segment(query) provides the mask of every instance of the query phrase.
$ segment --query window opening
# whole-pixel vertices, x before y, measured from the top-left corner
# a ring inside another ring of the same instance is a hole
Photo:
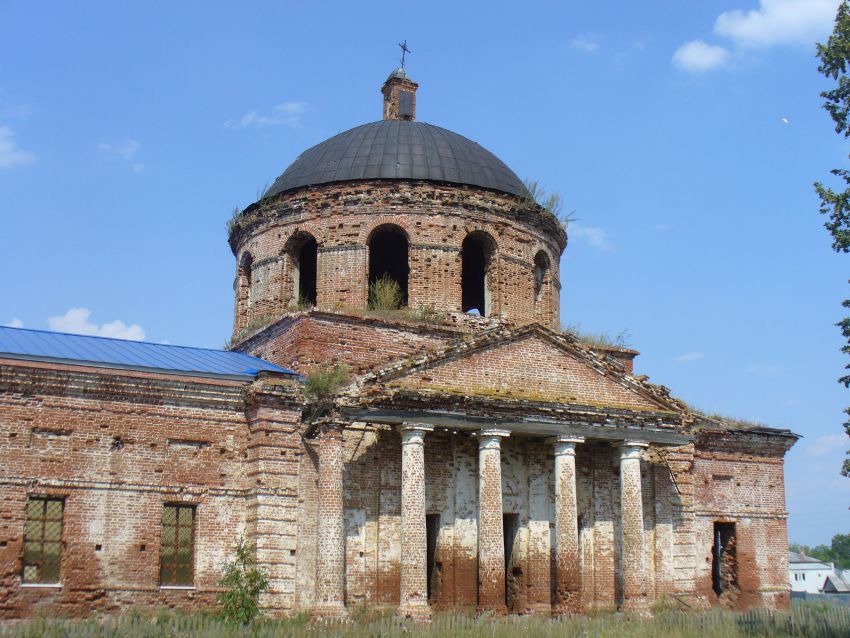
[[[735,541],[736,541],[735,524],[715,522],[712,555],[712,587],[715,593],[719,596],[737,586],[737,571]]]
[[[539,302],[543,295],[544,285],[546,277],[548,273],[549,264],[546,256],[542,251],[537,253],[534,260],[534,289],[535,301]]]
[[[296,271],[293,278],[294,289],[293,300],[296,306],[308,305],[314,307],[317,303],[317,256],[318,246],[316,240],[311,236],[307,236],[296,249],[294,261]]]
[[[371,294],[377,281],[389,279],[399,285],[400,295],[399,307],[408,306],[409,248],[407,237],[401,228],[391,225],[378,227],[369,238],[369,268],[368,283]],[[370,305],[375,306],[374,300],[370,294]]]
[[[461,250],[462,270],[462,292],[461,307],[463,312],[477,311],[482,316],[490,316],[491,294],[489,280],[493,249],[487,237],[482,234],[470,234],[464,239]]]
[[[170,586],[185,586],[192,585],[194,580],[194,541],[195,505],[167,504],[163,508],[160,581],[161,585]]]
[[[62,529],[64,502],[62,498],[30,497],[27,502],[24,541],[23,572],[22,577],[23,583],[54,584],[59,583],[60,579],[62,540]]]
[[[436,550],[440,524],[440,514],[426,514],[426,534],[427,540],[426,544],[427,574],[427,595],[429,602],[435,592],[436,579],[439,578],[441,565],[436,562]]]

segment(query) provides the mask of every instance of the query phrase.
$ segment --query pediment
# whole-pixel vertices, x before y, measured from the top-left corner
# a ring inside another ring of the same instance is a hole
[[[627,373],[621,365],[589,349],[570,336],[561,335],[536,324],[517,329],[501,329],[472,338],[459,340],[427,355],[387,367],[363,378],[360,390],[373,394],[379,389],[481,398],[491,400],[522,400],[537,403],[568,404],[634,411],[681,411],[681,405],[666,394],[666,389],[646,383]]]

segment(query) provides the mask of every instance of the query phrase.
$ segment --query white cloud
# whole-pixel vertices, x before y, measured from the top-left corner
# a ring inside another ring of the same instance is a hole
[[[673,230],[674,226],[670,224],[662,223],[658,223],[660,224],[655,224],[650,227],[650,230],[654,232],[667,232]]]
[[[694,352],[689,352],[681,354],[677,357],[677,361],[682,362],[691,362],[700,360],[704,358],[704,353],[696,351]]]
[[[732,40],[741,47],[765,47],[787,44],[812,44],[830,34],[840,0],[760,0],[758,9],[746,11],[737,9],[725,12],[718,16],[714,26],[714,33]]]
[[[259,113],[256,111],[251,111],[242,116],[239,120],[230,120],[224,123],[226,128],[235,129],[243,129],[252,126],[285,125],[294,128],[300,127],[302,118],[307,108],[306,102],[300,101],[288,101],[275,106],[272,110],[266,113]]]
[[[583,35],[579,35],[573,39],[571,44],[575,48],[588,52],[593,52],[599,49],[600,46],[598,41],[594,37]]]
[[[832,434],[830,435],[822,435],[807,445],[805,449],[806,453],[810,456],[823,456],[827,454],[837,452],[842,453],[847,449],[850,439],[844,434]]]
[[[607,232],[604,228],[598,227],[586,226],[575,223],[569,225],[568,235],[572,237],[583,240],[594,249],[601,251],[610,251],[614,248],[607,238]]]
[[[23,322],[19,319],[18,318],[14,318],[6,324],[5,325],[4,323],[5,327],[20,328],[24,327],[24,326]]]
[[[140,148],[140,143],[134,139],[128,139],[122,142],[114,144],[110,143],[99,143],[98,150],[105,156],[111,158],[123,159],[128,161],[133,158]]]
[[[13,130],[8,127],[0,127],[0,169],[10,168],[33,163],[37,158],[36,154],[17,148],[15,143]]]
[[[101,336],[139,341],[145,339],[145,330],[137,324],[127,325],[122,321],[118,320],[99,325],[90,321],[91,310],[85,308],[71,308],[63,315],[48,318],[48,325],[53,330],[77,334]]]
[[[701,40],[694,40],[683,45],[676,50],[673,56],[673,63],[682,70],[701,72],[724,67],[728,64],[731,58],[731,53],[723,47],[708,44]]]
[[[142,163],[133,163],[132,168],[133,172],[138,173],[142,173],[145,169],[145,165]]]

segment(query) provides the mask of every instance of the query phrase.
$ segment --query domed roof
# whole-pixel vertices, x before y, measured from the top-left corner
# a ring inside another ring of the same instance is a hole
[[[371,179],[401,179],[430,180],[475,186],[521,196],[525,188],[517,175],[492,153],[476,143],[458,134],[436,126],[416,121],[387,119],[359,126],[337,135],[303,152],[274,183],[266,195],[270,196],[305,186],[352,180]]]

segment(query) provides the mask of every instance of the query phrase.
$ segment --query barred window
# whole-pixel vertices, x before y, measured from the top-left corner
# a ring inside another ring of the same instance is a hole
[[[26,523],[24,537],[24,548],[22,581],[26,583],[41,584],[54,584],[60,582],[60,573],[62,534],[62,523],[64,504],[63,498],[29,497],[26,508]]]
[[[181,586],[192,585],[194,580],[194,537],[195,505],[167,504],[163,508],[160,580],[161,585],[168,586]]]

